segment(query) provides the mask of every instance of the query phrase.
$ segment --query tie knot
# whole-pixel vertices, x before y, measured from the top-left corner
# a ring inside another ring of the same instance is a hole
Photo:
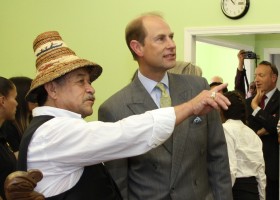
[[[156,87],[160,89],[162,93],[163,92],[167,92],[166,91],[165,87],[163,83],[159,82],[160,83],[157,83]]]

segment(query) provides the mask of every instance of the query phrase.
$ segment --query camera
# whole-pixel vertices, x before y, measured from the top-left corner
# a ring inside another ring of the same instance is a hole
[[[257,57],[256,53],[255,53],[251,51],[245,51],[244,54],[244,59],[257,59]]]

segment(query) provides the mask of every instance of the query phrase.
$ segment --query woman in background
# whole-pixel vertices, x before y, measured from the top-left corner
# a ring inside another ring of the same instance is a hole
[[[5,120],[13,120],[15,119],[16,109],[18,104],[17,103],[16,99],[17,93],[15,85],[9,80],[3,77],[0,77],[0,197],[5,200],[4,187],[4,182],[7,176],[12,172],[16,170],[16,158],[7,141],[5,137],[2,136],[6,134],[2,129],[2,126]]]
[[[18,103],[15,118],[14,120],[8,120],[4,122],[2,129],[5,130],[6,135],[5,136],[13,151],[16,152],[19,150],[19,145],[23,134],[26,128],[29,124],[31,120],[32,116],[32,110],[38,105],[35,103],[26,101],[25,97],[30,88],[32,80],[31,78],[21,76],[19,77],[13,77],[9,79],[13,82],[16,87],[17,91],[17,95],[16,99]]]

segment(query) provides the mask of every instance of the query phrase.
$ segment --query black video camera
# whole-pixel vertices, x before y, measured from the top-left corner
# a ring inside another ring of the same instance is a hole
[[[257,59],[257,57],[256,53],[255,53],[251,51],[245,51],[244,54],[244,59]]]

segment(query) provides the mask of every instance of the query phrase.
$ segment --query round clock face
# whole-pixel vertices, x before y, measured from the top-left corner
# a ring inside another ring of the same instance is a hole
[[[221,8],[224,14],[229,18],[234,19],[238,19],[244,16],[247,12],[249,8],[250,3],[249,0],[222,0],[221,3]]]

